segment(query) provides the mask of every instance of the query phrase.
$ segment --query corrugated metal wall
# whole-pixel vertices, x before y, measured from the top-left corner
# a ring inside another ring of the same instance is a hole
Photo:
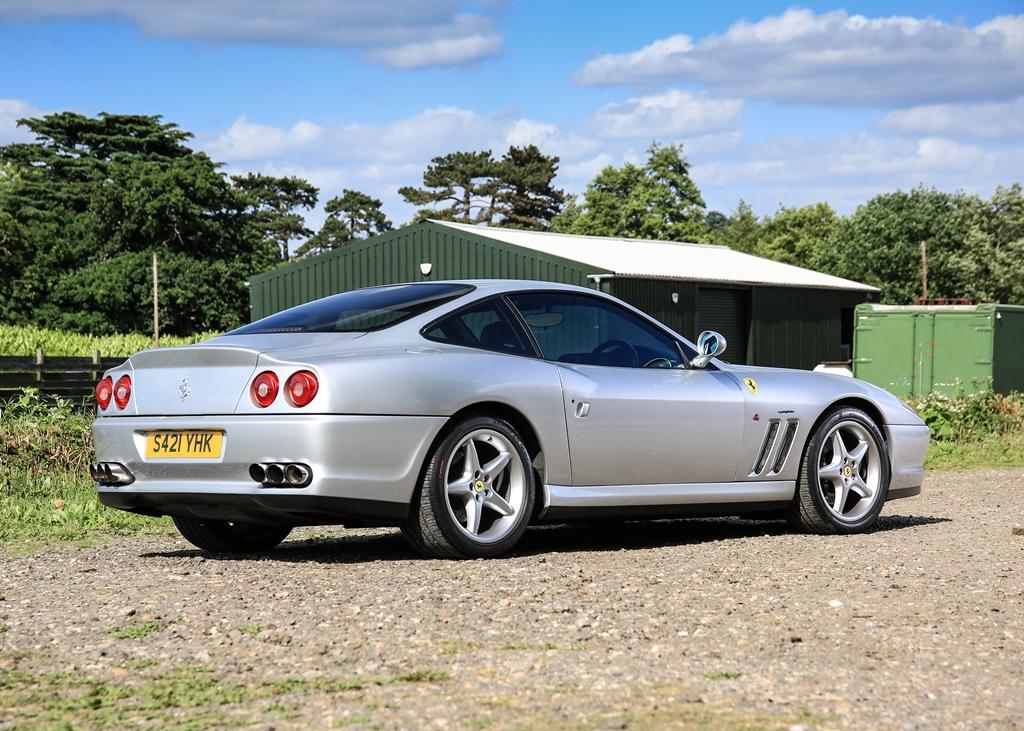
[[[757,287],[753,289],[749,362],[760,365],[808,369],[825,360],[840,360],[843,316],[853,318],[852,307],[867,300],[867,293],[819,289]]]
[[[697,325],[697,283],[691,282],[626,278],[612,278],[604,281],[602,289],[638,308],[684,336],[691,339],[695,336]],[[673,301],[673,294],[677,295],[677,301]]]
[[[399,229],[326,254],[299,261],[250,278],[251,319],[255,320],[287,308],[328,295],[362,287],[393,283],[453,279],[492,278],[526,279],[563,282],[583,286],[593,286],[586,276],[595,272],[580,263],[543,254],[430,223],[421,223]],[[432,264],[430,276],[424,276],[420,270],[420,263]]]

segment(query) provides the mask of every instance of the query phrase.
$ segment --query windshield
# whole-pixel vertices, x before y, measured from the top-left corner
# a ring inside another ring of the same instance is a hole
[[[363,332],[384,329],[470,292],[475,288],[467,284],[446,283],[422,283],[385,286],[355,290],[327,297],[277,313],[227,333],[231,335],[278,333],[324,333]]]

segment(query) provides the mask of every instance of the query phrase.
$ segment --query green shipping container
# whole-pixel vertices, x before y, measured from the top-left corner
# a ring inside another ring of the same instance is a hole
[[[861,304],[855,310],[854,351],[853,370],[856,377],[878,385],[901,397],[922,396],[934,392],[946,394],[992,389],[998,392],[1024,391],[1024,306],[988,304],[961,306],[900,306]]]

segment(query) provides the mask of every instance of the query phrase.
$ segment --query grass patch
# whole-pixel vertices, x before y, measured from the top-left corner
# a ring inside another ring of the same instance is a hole
[[[544,642],[546,643],[530,644],[506,643],[500,646],[499,649],[503,651],[545,651],[558,649],[556,644],[549,642]]]
[[[963,442],[943,441],[931,441],[925,465],[927,469],[942,470],[963,470],[982,467],[1024,467],[1024,433],[1005,433],[1000,435],[992,435],[979,440]]]
[[[448,679],[449,675],[446,671],[431,669],[421,669],[404,673],[390,677],[383,683],[390,685],[406,683],[431,683],[442,682]]]
[[[737,679],[743,676],[743,673],[739,671],[713,671],[705,673],[705,678],[712,680],[726,680]]]
[[[155,621],[146,621],[146,622],[131,624],[120,627],[114,627],[107,630],[107,634],[122,639],[140,639],[148,636],[165,628],[167,624],[163,622]]]
[[[5,623],[0,623],[0,633],[4,633],[8,631],[9,630],[9,626]]]
[[[236,714],[246,710],[242,704],[249,699],[250,690],[242,685],[221,682],[200,670],[185,668],[132,685],[111,683],[70,673],[35,674],[16,670],[0,671],[0,708],[4,708],[14,727],[46,729],[71,728],[113,729],[135,727],[143,723],[159,728],[183,731],[197,731],[215,726],[233,725],[244,720]]]
[[[262,626],[253,624],[251,625],[246,625],[239,628],[239,631],[244,634],[248,634],[253,635],[261,633],[264,629]]]
[[[184,667],[147,678],[140,674],[125,682],[108,682],[74,673],[32,673],[20,670],[0,671],[0,707],[16,728],[76,728],[111,729],[135,727],[144,724],[148,727],[184,731],[251,724],[256,721],[248,716],[254,704],[260,701],[266,714],[290,715],[303,706],[301,695],[313,693],[338,694],[359,691],[371,685],[383,686],[414,682],[440,682],[449,678],[445,671],[423,669],[388,677],[363,680],[340,678],[254,680],[244,683],[227,681],[206,667]]]

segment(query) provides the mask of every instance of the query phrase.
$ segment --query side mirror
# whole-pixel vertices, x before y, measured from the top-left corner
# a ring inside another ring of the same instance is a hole
[[[726,351],[727,343],[725,338],[720,334],[714,331],[704,331],[699,336],[697,342],[697,355],[691,360],[690,364],[692,368],[703,369],[714,358],[719,357]]]

